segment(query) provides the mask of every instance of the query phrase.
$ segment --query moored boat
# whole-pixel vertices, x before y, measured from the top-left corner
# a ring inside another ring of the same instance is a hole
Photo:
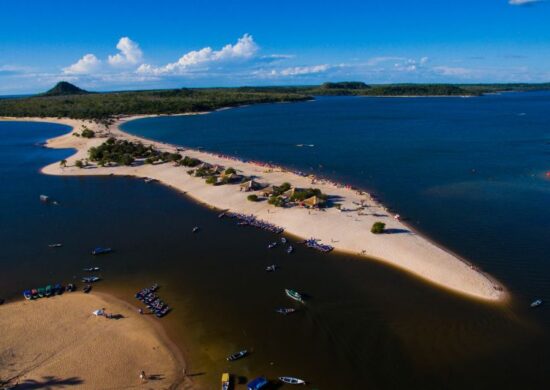
[[[293,308],[277,308],[275,311],[280,314],[286,315],[289,314],[293,313],[297,310]]]
[[[96,282],[100,280],[100,277],[96,276],[91,276],[87,277],[83,277],[82,279],[82,282],[87,283],[92,283]]]
[[[38,297],[42,297],[41,298],[45,296],[45,289],[42,287],[41,287],[37,289],[37,293]]]
[[[112,252],[112,248],[109,248],[97,247],[93,249],[91,253],[93,254],[91,255],[95,255],[106,254]]]
[[[278,267],[277,265],[273,264],[266,267],[266,272],[271,272],[275,271]]]
[[[193,233],[197,233],[200,229],[198,226],[194,226],[196,227],[193,227],[192,231]]]
[[[55,248],[62,247],[62,243],[51,243],[53,244],[49,244],[48,247],[53,248]]]
[[[83,271],[89,272],[100,271],[100,268],[98,267],[86,267],[88,268],[84,268]]]
[[[268,245],[268,249],[271,249],[275,247],[276,245],[277,247],[277,242],[273,242]]]
[[[52,287],[51,285],[47,285],[45,288],[45,296],[48,297],[52,295]]]
[[[533,301],[530,305],[532,308],[540,306],[543,302],[541,299],[536,299],[538,300]]]
[[[28,300],[29,300],[33,298],[31,291],[32,290],[25,290],[23,293],[24,298]]]
[[[229,390],[230,386],[230,374],[228,373],[223,373],[221,379],[221,389],[224,390]]]
[[[85,285],[83,288],[83,292],[85,293],[89,293],[91,291],[92,287],[91,285]]]
[[[228,356],[226,359],[228,361],[234,361],[244,357],[248,354],[248,352],[247,350],[244,350],[237,352]]]
[[[247,389],[250,390],[258,390],[262,388],[269,383],[265,377],[258,377],[248,383],[247,385]]]
[[[285,289],[285,292],[288,297],[302,303],[306,303],[305,302],[302,295],[298,292],[290,289]]]
[[[73,283],[70,283],[66,286],[65,291],[70,292],[71,292],[75,291],[76,287]]]
[[[294,249],[292,245],[290,245],[287,249],[287,253],[290,254],[294,251]]]
[[[289,377],[283,376],[284,377],[279,377],[279,380],[283,382],[283,383],[295,385],[304,385],[307,383],[303,380],[298,378],[293,377]]]
[[[287,239],[285,237],[281,237],[281,243],[286,244],[287,243]]]

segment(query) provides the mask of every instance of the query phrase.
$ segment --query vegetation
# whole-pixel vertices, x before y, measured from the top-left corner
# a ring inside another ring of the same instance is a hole
[[[259,200],[258,196],[255,194],[251,194],[247,196],[247,198],[249,201],[256,202]]]
[[[296,201],[302,201],[309,198],[313,196],[317,196],[320,199],[324,201],[328,198],[327,195],[323,194],[320,189],[316,188],[309,188],[305,189],[297,189],[295,190],[293,196],[292,194],[291,200]]]
[[[57,96],[76,95],[89,94],[90,92],[84,90],[66,81],[62,81],[57,83],[54,87],[43,94],[43,96]]]
[[[96,162],[102,166],[114,163],[118,165],[130,165],[137,159],[144,159],[149,162],[155,161],[164,157],[164,155],[160,153],[151,146],[146,146],[139,142],[136,143],[125,140],[118,140],[114,138],[110,138],[99,146],[90,148],[88,152],[90,160]]]
[[[75,166],[79,168],[84,168],[84,162],[83,164],[82,160],[76,160],[75,162]]]
[[[215,185],[217,182],[217,177],[213,175],[211,175],[206,178],[206,183],[209,184]]]
[[[231,167],[230,167],[226,169],[224,173],[225,173],[225,175],[235,174],[237,173],[235,169]]]
[[[285,203],[285,200],[280,196],[273,195],[268,199],[268,203],[277,207],[284,207]]]
[[[65,168],[67,165],[67,161],[66,159],[62,159],[60,162],[60,167]]]
[[[94,138],[95,136],[95,132],[92,130],[86,127],[84,127],[80,135],[85,138]]]
[[[186,156],[184,157],[178,161],[178,165],[188,167],[194,167],[199,165],[200,163],[201,165],[201,160],[195,158],[191,158],[191,157]]]
[[[378,221],[373,224],[371,228],[371,232],[375,234],[379,234],[384,233],[385,227],[385,223],[381,222]]]
[[[273,195],[276,196],[278,196],[289,190],[291,187],[290,183],[286,182],[284,182],[284,183],[277,187],[274,187]]]

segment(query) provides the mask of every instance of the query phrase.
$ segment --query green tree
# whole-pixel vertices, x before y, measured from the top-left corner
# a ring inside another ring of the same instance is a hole
[[[249,201],[256,202],[258,201],[258,196],[255,194],[251,194],[247,196],[247,198]]]
[[[75,162],[75,166],[79,168],[83,168],[84,166],[84,162],[83,164],[82,160],[76,160]]]
[[[226,175],[232,174],[236,174],[237,173],[235,169],[231,167],[230,167],[226,169],[225,172]]]
[[[64,159],[60,161],[60,165],[63,169],[64,168],[67,166],[67,161],[68,160]]]
[[[371,232],[374,234],[380,234],[384,232],[385,228],[385,223],[377,221],[372,225]]]

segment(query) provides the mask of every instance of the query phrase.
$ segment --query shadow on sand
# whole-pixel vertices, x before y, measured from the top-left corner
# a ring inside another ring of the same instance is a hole
[[[46,376],[39,380],[34,380],[30,379],[20,383],[14,388],[19,389],[27,390],[36,389],[48,389],[57,387],[62,388],[68,386],[72,386],[81,385],[84,381],[77,377],[72,377],[63,379],[52,376]]]

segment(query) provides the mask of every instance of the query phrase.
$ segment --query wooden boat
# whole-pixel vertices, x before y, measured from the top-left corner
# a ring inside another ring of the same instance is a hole
[[[230,374],[228,373],[223,373],[221,379],[221,389],[224,390],[229,390],[230,386]]]
[[[84,268],[83,271],[89,272],[100,271],[100,268],[98,267],[87,267],[89,268]]]
[[[96,282],[100,280],[100,277],[96,276],[91,276],[87,277],[83,277],[82,279],[82,282],[87,283],[92,283]]]
[[[24,298],[28,300],[30,300],[34,297],[33,296],[31,292],[31,290],[25,290],[23,293]]]
[[[250,390],[258,390],[262,388],[269,383],[265,377],[258,377],[256,378],[247,384],[247,389]]]
[[[283,383],[295,385],[304,385],[307,383],[303,380],[298,378],[291,377],[287,377],[283,376],[284,377],[279,377],[279,380],[283,382]]]
[[[248,354],[248,351],[246,350],[242,350],[231,355],[226,358],[227,361],[234,361],[244,357]]]
[[[293,313],[297,310],[293,308],[277,308],[275,311],[280,314],[285,315]]]
[[[533,301],[530,305],[532,308],[537,307],[541,305],[543,301],[540,299],[536,299],[538,300]]]
[[[305,302],[302,296],[299,292],[289,289],[285,289],[285,292],[288,297],[302,303],[306,303]]]
[[[97,255],[106,254],[112,252],[112,249],[110,248],[97,247],[93,249],[91,253],[93,254],[91,255]]]
[[[89,293],[91,291],[92,287],[91,285],[85,285],[83,288],[83,292],[85,293]]]

